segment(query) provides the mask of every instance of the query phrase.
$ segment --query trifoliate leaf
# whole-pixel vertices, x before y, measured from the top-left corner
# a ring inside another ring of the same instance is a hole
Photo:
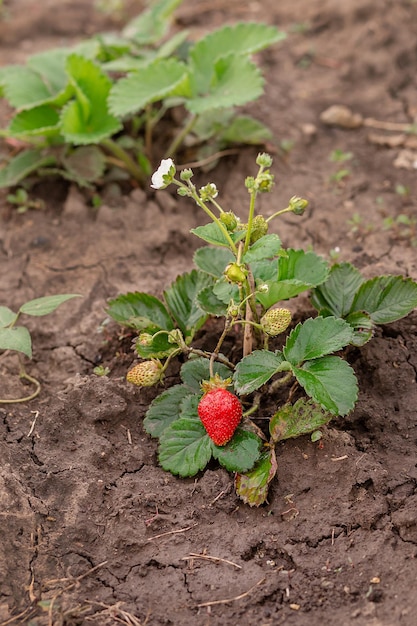
[[[313,400],[321,405],[325,410],[329,411],[333,414],[342,416],[347,414],[354,408],[358,395],[358,383],[353,369],[343,360],[339,357],[335,356],[325,356],[314,360],[305,362],[301,368],[293,368],[293,372],[299,383]]]
[[[10,160],[6,166],[0,169],[0,188],[16,186],[19,182],[25,178],[30,174],[37,171],[40,167],[46,167],[50,165],[54,165],[56,161],[54,157],[49,155],[44,155],[41,150],[30,149],[22,152]]]
[[[266,259],[270,259],[276,256],[281,248],[281,241],[277,234],[268,234],[263,236],[250,246],[247,252],[243,256],[242,261],[246,263],[251,263],[255,261],[261,261]]]
[[[265,281],[269,288],[268,292],[257,294],[257,298],[265,308],[269,308],[279,301],[291,298],[307,290],[317,286],[326,280],[328,273],[328,266],[325,260],[311,251],[307,252],[300,250],[286,249],[284,254],[280,255],[277,264],[277,276],[275,280],[269,281]]]
[[[105,169],[106,163],[105,157],[101,149],[97,146],[93,145],[77,147],[67,155],[63,156],[63,164],[73,177],[82,184],[86,182],[96,182],[103,174]]]
[[[285,34],[279,31],[275,27],[257,23],[240,23],[235,25],[223,27],[207,35],[195,44],[189,52],[193,71],[193,78],[197,92],[203,93],[208,91],[214,66],[219,59],[230,56],[236,58],[243,55],[250,55],[263,49],[285,38]],[[243,86],[246,83],[242,76]]]
[[[315,431],[320,427],[328,423],[334,417],[331,413],[322,409],[317,403],[311,400],[301,398],[292,405],[287,404],[280,408],[270,420],[269,428],[272,441],[275,443],[281,440],[297,437],[301,435]]]
[[[193,476],[205,467],[209,461],[212,455],[212,450],[211,441],[198,415],[196,418],[186,417],[180,418],[172,422],[163,432],[160,438],[159,455],[159,461],[164,470],[169,471],[173,474],[183,477]]]
[[[222,249],[208,247],[199,248],[194,254],[193,261],[198,268],[216,278],[220,278],[222,276],[227,265],[235,260],[235,257],[230,250],[221,248]]]
[[[360,286],[364,281],[363,277],[357,269],[352,265],[348,263],[342,263],[332,266],[328,277],[324,283],[314,289],[312,293],[311,300],[314,307],[321,313],[322,308],[329,311],[331,315],[338,317],[344,317],[350,312],[354,298]]]
[[[354,334],[351,343],[356,346],[359,347],[363,346],[366,343],[372,338],[374,325],[371,318],[369,314],[359,311],[347,315],[346,320],[354,330]]]
[[[363,311],[369,314],[373,322],[377,324],[385,324],[393,322],[409,314],[417,305],[417,283],[411,279],[400,276],[380,276],[362,283],[354,299],[351,309],[352,311]]]
[[[182,274],[176,280],[164,293],[164,297],[168,308],[185,337],[191,336],[203,325],[207,318],[207,314],[199,308],[196,298],[197,294],[204,288],[213,284],[213,279],[207,274],[193,269],[191,272]]]
[[[24,110],[13,117],[7,130],[8,134],[14,137],[18,137],[49,136],[58,134],[59,119],[59,115],[55,108],[49,105],[40,105],[42,106],[32,108],[28,110]]]
[[[230,247],[230,243],[224,231],[214,222],[207,223],[208,224],[194,228],[190,232],[207,242],[216,246]],[[237,242],[245,237],[245,231],[239,231],[234,233],[229,233],[230,238],[235,244]]]
[[[123,37],[134,41],[139,44],[144,45],[154,44],[164,37],[169,28],[172,18],[173,13],[182,0],[160,0],[152,3],[150,7],[146,9],[128,23],[122,31]]]
[[[186,386],[196,393],[201,393],[201,382],[210,379],[210,375],[209,358],[199,357],[187,361],[182,365],[180,375],[182,380]],[[214,374],[218,374],[223,380],[225,380],[232,376],[229,368],[218,361],[213,362],[213,368]]]
[[[255,434],[238,427],[230,441],[224,446],[216,446],[212,441],[212,453],[214,458],[218,460],[221,465],[231,472],[245,472],[250,470],[259,458],[259,452],[263,441]]]
[[[270,129],[261,122],[249,116],[245,116],[236,116],[220,135],[219,139],[229,145],[234,143],[250,145],[256,145],[265,143],[273,137],[272,133]]]
[[[211,82],[206,91],[202,93],[197,93],[192,97],[184,102],[184,106],[193,114],[200,114],[212,109],[231,107],[241,105],[256,99],[263,93],[263,88],[264,80],[257,66],[245,57],[237,57],[230,55],[229,57],[221,58],[214,64],[214,73]]]
[[[221,317],[226,315],[228,307],[228,305],[217,297],[213,290],[212,286],[203,289],[198,293],[196,297],[196,301],[201,310],[210,315]]]
[[[331,316],[325,317],[310,318],[303,323],[298,324],[291,332],[287,339],[283,352],[285,359],[295,366],[307,360],[314,359],[339,350],[349,344],[353,338],[353,330],[349,324],[343,319]]]
[[[32,352],[31,337],[27,328],[22,326],[15,326],[11,328],[5,327],[0,329],[0,350],[13,350],[21,352],[30,358],[32,357]]]
[[[184,399],[193,393],[184,385],[178,384],[163,392],[153,400],[147,411],[143,424],[147,433],[156,438],[160,437],[163,432],[171,423],[179,418],[181,410],[181,404]]]
[[[237,474],[235,480],[235,486],[237,494],[245,504],[252,506],[259,506],[266,502],[270,483],[275,476],[277,471],[277,464],[274,447],[262,450],[258,460],[252,470],[243,474]]]
[[[276,353],[266,350],[256,350],[244,357],[236,366],[233,378],[236,392],[242,395],[251,393],[263,385],[275,374],[281,370],[284,359],[281,353]]]
[[[111,79],[92,61],[72,53],[67,60],[67,70],[72,85],[75,91],[75,100],[70,101],[64,108],[61,114],[61,131],[67,141],[78,145],[96,143],[112,135],[121,129],[121,123],[117,118],[109,113],[107,103],[108,96],[112,85]]]
[[[112,318],[122,325],[134,328],[138,330],[143,330],[149,327],[158,328],[166,330],[172,330],[174,326],[173,322],[164,304],[157,298],[149,294],[142,292],[134,292],[118,296],[118,297],[109,301],[107,312]]]
[[[175,92],[180,85],[186,85],[188,75],[186,67],[182,62],[174,58],[168,59],[159,59],[143,68],[120,80],[112,87],[109,98],[109,108],[114,115],[121,116],[135,113],[143,108],[148,104],[158,101]]]

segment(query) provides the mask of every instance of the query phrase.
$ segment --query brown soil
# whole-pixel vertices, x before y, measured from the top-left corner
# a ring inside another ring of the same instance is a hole
[[[236,498],[230,476],[215,465],[194,480],[179,480],[158,467],[155,444],[142,429],[142,418],[155,390],[145,393],[124,383],[124,374],[133,359],[128,340],[121,338],[115,324],[106,325],[106,299],[133,289],[157,294],[181,272],[190,268],[192,253],[199,243],[188,233],[201,219],[192,203],[163,191],[151,195],[138,189],[123,197],[108,196],[99,211],[88,206],[78,191],[53,182],[37,189],[47,203],[46,210],[16,214],[2,194],[0,211],[1,303],[14,309],[33,297],[57,293],[83,294],[43,320],[29,319],[35,350],[27,371],[43,381],[41,395],[30,403],[5,405],[0,410],[0,624],[63,625],[198,625],[375,626],[413,626],[416,622],[417,529],[416,514],[417,313],[380,330],[369,344],[348,354],[362,384],[359,402],[350,417],[333,421],[319,446],[306,437],[280,446],[278,471],[267,506],[252,510]],[[345,104],[364,116],[385,122],[410,123],[417,118],[417,4],[411,0],[290,0],[185,2],[178,11],[178,25],[199,32],[242,19],[267,21],[289,31],[288,40],[259,56],[267,78],[265,97],[247,110],[271,126],[278,143],[273,169],[277,179],[274,194],[262,196],[260,210],[271,215],[293,195],[307,196],[311,205],[304,218],[287,217],[277,226],[285,246],[311,247],[325,256],[339,246],[339,259],[354,262],[368,277],[386,272],[417,277],[416,233],[384,228],[384,218],[404,214],[416,220],[417,190],[416,169],[399,166],[417,159],[403,135],[396,146],[377,145],[370,134],[389,137],[401,134],[363,126],[349,131],[321,123],[319,114],[332,104]],[[112,21],[96,11],[92,2],[18,0],[6,3],[0,23],[1,63],[21,62],[29,54],[112,25]],[[248,202],[243,179],[253,173],[255,150],[247,147],[209,173],[221,192],[222,204],[238,212]],[[12,376],[18,372],[14,358],[5,356],[0,363],[1,396],[13,397],[29,390]],[[353,153],[347,164],[330,161],[333,150]],[[92,370],[97,363],[110,367],[109,377],[96,377]],[[351,173],[337,183],[333,176],[343,167]]]

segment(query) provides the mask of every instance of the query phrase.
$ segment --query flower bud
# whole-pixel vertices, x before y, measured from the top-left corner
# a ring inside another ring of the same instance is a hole
[[[208,183],[208,184],[201,188],[200,189],[200,197],[203,202],[216,198],[218,194],[217,186],[213,183]]]
[[[269,154],[265,153],[259,153],[256,160],[256,164],[262,167],[268,168],[271,167],[273,161],[271,156]]]
[[[287,329],[291,322],[292,318],[291,313],[288,309],[282,308],[275,308],[267,311],[260,321],[261,324],[265,333],[271,336],[276,336],[283,332]]]
[[[128,372],[126,376],[127,381],[138,386],[149,387],[154,385],[161,381],[162,377],[162,363],[157,360],[150,360],[139,363],[130,370]]]
[[[237,227],[238,223],[238,219],[234,213],[230,212],[224,212],[219,216],[220,221],[224,224],[229,232],[233,232]]]
[[[180,179],[184,181],[187,181],[191,179],[193,175],[193,171],[191,169],[187,168],[180,172]]]
[[[295,215],[303,215],[303,214],[305,210],[308,205],[308,201],[304,199],[299,197],[294,196],[290,199],[289,204],[289,206],[292,211]]]

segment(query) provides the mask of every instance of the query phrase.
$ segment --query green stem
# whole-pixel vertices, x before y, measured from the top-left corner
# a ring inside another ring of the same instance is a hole
[[[201,199],[197,193],[194,185],[188,180],[189,185],[188,186],[191,192],[191,196],[199,207],[203,209],[213,222],[215,222],[222,232],[227,240],[230,248],[235,255],[237,255],[237,248],[231,237],[229,232],[226,227],[209,208]],[[183,183],[175,179],[171,181],[179,187],[186,187]]]
[[[250,244],[250,240],[252,232],[252,227],[254,215],[255,206],[255,202],[257,193],[254,189],[251,192],[250,206],[249,209],[249,213],[247,225],[247,229],[244,247],[244,253],[246,253],[248,249]]]
[[[292,379],[293,375],[294,374],[290,371],[281,378],[277,379],[271,383],[270,387],[269,385],[268,393],[272,394],[273,392],[281,386],[287,383]]]
[[[271,220],[278,216],[288,212],[292,212],[292,208],[290,206],[286,207],[286,208],[276,212],[265,220],[267,223]]]
[[[213,370],[214,361],[219,353],[224,340],[226,336],[230,329],[230,320],[226,317],[224,329],[222,333],[214,350],[211,355],[210,360],[209,367],[210,375],[210,379],[214,379],[214,368]]]
[[[188,121],[182,129],[176,136],[171,143],[166,152],[164,158],[172,157],[176,152],[179,147],[185,138],[191,131],[195,124],[197,120],[197,115],[192,114]]]
[[[20,371],[19,376],[21,379],[25,379],[32,384],[35,385],[35,391],[31,394],[27,396],[15,399],[6,399],[0,398],[0,404],[7,404],[20,403],[29,401],[33,399],[39,395],[41,389],[41,385],[39,381],[35,378],[26,373],[23,365],[19,358],[20,366]]]
[[[116,142],[109,138],[102,140],[101,144],[106,148],[123,163],[123,165],[128,172],[140,183],[143,184],[145,180],[145,176],[142,170],[135,162],[125,150]]]

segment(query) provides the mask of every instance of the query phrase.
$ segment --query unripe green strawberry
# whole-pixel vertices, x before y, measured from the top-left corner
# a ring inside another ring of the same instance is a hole
[[[221,222],[225,225],[228,231],[232,232],[237,228],[238,224],[238,220],[236,216],[233,212],[223,212],[220,216],[219,218]]]
[[[162,379],[162,363],[157,360],[150,360],[139,363],[130,370],[128,372],[126,376],[127,381],[138,386],[149,387],[154,385]]]
[[[209,436],[216,445],[221,446],[225,445],[232,437],[242,417],[242,405],[237,397],[223,387],[217,387],[205,393],[201,399],[198,406],[198,414]]]
[[[268,223],[262,215],[258,215],[254,217],[252,224],[252,230],[250,240],[250,244],[252,244],[262,237],[267,234],[268,230]]]
[[[264,332],[271,336],[275,336],[285,331],[288,327],[291,322],[292,317],[291,313],[288,309],[282,308],[274,308],[276,309],[271,309],[265,313],[265,315],[261,318],[260,322],[263,328]]]
[[[246,267],[235,262],[229,264],[225,269],[224,274],[226,278],[229,282],[239,284],[245,281],[248,273]]]

